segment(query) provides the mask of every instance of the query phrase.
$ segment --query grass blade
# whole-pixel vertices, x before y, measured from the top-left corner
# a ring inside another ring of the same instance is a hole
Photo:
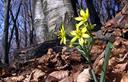
[[[105,50],[104,57],[104,62],[102,68],[101,77],[100,78],[100,82],[105,82],[105,77],[108,63],[111,51],[113,47],[113,44],[110,42],[108,42],[108,43]]]

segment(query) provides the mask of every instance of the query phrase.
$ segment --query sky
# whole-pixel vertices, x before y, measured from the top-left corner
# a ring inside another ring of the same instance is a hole
[[[4,10],[3,6],[4,6],[2,2],[1,1],[1,0],[0,1],[0,38],[1,40],[3,30],[4,24],[3,20]]]

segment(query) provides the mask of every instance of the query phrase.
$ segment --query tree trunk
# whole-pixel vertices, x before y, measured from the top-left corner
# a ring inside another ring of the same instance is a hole
[[[41,0],[33,0],[33,8],[34,20],[34,24],[36,37],[36,41],[39,43],[44,42],[46,38],[45,39],[46,32],[47,34],[46,26],[44,24],[44,19],[45,21],[44,16],[45,18],[43,10],[43,4]]]
[[[10,37],[12,38],[13,36],[13,31],[14,33],[13,29],[15,30],[15,34],[16,40],[17,49],[21,48],[20,47],[19,34],[17,23],[18,16],[20,11],[20,8],[22,4],[22,2],[21,0],[18,8],[18,9],[16,13],[16,14],[15,18],[14,15],[11,9],[10,10],[10,15],[11,13],[13,24],[14,22],[12,32],[10,33],[12,33]],[[10,42],[11,40],[10,38],[9,45],[10,47]]]
[[[9,9],[11,0],[4,0],[4,27],[3,40],[4,54],[3,59],[4,57],[4,61],[2,61],[6,64],[9,64],[9,55],[8,57],[9,53],[8,42],[8,36],[9,30],[8,32],[9,26]]]
[[[29,0],[29,5],[30,11],[29,9],[30,15],[30,21],[32,21],[28,24],[30,24],[30,34],[29,35],[30,45],[34,44],[34,21],[32,12],[32,8],[31,4],[32,6],[31,2],[33,1]]]
[[[96,24],[96,28],[95,26],[94,30],[99,30],[101,27],[101,23],[100,18],[99,18],[97,13],[94,7],[93,0],[86,0],[87,6],[89,10],[90,18],[90,20],[92,24]]]
[[[25,43],[24,47],[27,47],[28,41],[28,37],[27,34],[28,36],[27,29],[26,18],[25,20],[26,16],[25,15],[23,20],[24,22],[24,31]],[[24,14],[26,14],[25,12]]]
[[[48,40],[52,40],[56,38],[56,35],[55,37],[54,32],[57,32],[59,29],[62,22],[66,23],[65,24],[66,30],[68,33],[72,28],[73,26],[72,25],[73,23],[72,18],[74,14],[72,7],[71,1],[69,0],[32,0],[34,1],[33,6],[34,14],[35,24],[34,22],[35,26],[36,36],[37,38],[36,39],[38,43],[40,43]]]

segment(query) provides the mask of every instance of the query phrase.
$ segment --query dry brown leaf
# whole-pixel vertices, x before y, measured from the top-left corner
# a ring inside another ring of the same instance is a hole
[[[53,52],[53,49],[49,48],[47,54],[48,55],[44,55],[40,58],[39,58],[38,62],[39,64],[43,64],[47,65],[47,63],[51,60],[55,58],[55,52]]]
[[[11,78],[12,80],[17,81],[22,81],[25,77],[21,75],[22,76],[16,76]]]
[[[84,69],[83,72],[80,73],[77,78],[77,82],[89,82],[91,78],[90,71],[89,73],[90,69],[88,68],[86,69]]]
[[[112,53],[113,55],[111,56],[117,56],[118,58],[119,54],[123,54],[126,53],[127,49],[124,48],[126,47],[121,47],[119,48],[114,48],[112,49]]]
[[[108,66],[115,66],[116,65],[118,60],[115,58],[117,57],[113,57],[110,59],[109,60]]]
[[[127,57],[128,59],[128,52],[120,57],[123,57],[118,60],[121,62],[125,61],[125,60]]]
[[[53,54],[53,49],[51,48],[49,48],[47,53],[48,55]]]
[[[9,71],[10,71],[10,67],[7,66],[2,63],[1,62],[0,60],[0,78],[2,76],[6,76],[11,75]]]
[[[80,72],[81,71],[78,71],[74,73],[73,72],[72,77],[74,82],[77,82],[77,78]]]
[[[30,75],[26,75],[26,78],[22,81],[25,82],[30,82],[31,76],[32,76],[32,72]]]
[[[39,77],[46,75],[45,74],[45,73],[38,69],[34,69],[36,70],[33,70],[33,76],[32,77],[34,81],[38,81]]]
[[[5,74],[5,70],[4,69],[0,67],[0,76],[3,76]]]
[[[121,41],[120,37],[116,37],[116,39],[114,43],[113,42],[114,47],[120,47],[122,39]]]
[[[75,62],[73,61],[77,62],[80,62],[81,61],[81,57],[80,54],[74,54],[72,55],[68,58],[69,60]]]
[[[122,64],[118,64],[114,67],[116,68],[115,71],[116,72],[123,72],[126,68],[126,67],[128,64],[128,62]]]
[[[119,38],[122,34],[121,30],[118,28],[116,29],[115,29],[113,33],[115,36],[119,36]]]
[[[91,60],[96,60],[97,57],[102,54],[103,51],[105,47],[105,45],[101,42],[97,40],[96,41],[94,45],[91,50]]]
[[[68,76],[69,75],[69,71],[65,70],[67,71],[55,71],[49,74],[49,76],[55,77],[55,78],[59,79],[63,79],[63,78]]]
[[[121,43],[127,46],[128,46],[128,41],[126,40],[127,41],[124,41]]]
[[[70,57],[68,58],[69,60],[75,62],[73,61],[77,62],[80,62],[81,61],[81,57],[77,50],[78,49],[73,48],[75,49],[72,49]]]
[[[97,58],[94,63],[93,66],[93,68],[98,75],[100,73],[102,69],[103,60],[104,52],[106,51],[103,51]]]
[[[16,81],[11,79],[11,78],[8,77],[6,78],[1,82],[18,82]]]
[[[123,77],[122,77],[120,82],[128,82],[128,73],[126,74],[124,74]]]
[[[58,82],[70,82],[69,78],[67,77],[64,78]]]
[[[58,82],[59,80],[57,78],[50,76],[48,76],[45,80],[45,82]]]
[[[67,48],[65,45],[62,49],[62,54],[64,54],[66,52]]]
[[[72,66],[72,70],[70,76],[70,82],[77,82],[77,78],[79,74],[83,71],[85,66],[83,64],[80,64]]]

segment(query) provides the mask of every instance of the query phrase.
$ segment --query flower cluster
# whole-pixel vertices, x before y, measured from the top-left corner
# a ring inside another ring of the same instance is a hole
[[[82,8],[80,11],[80,16],[75,18],[76,21],[78,22],[75,26],[76,29],[70,32],[71,36],[73,37],[70,41],[70,46],[72,46],[74,42],[75,43],[77,40],[78,42],[82,47],[85,43],[86,45],[86,39],[90,37],[90,35],[87,28],[88,26],[88,25],[87,21],[89,17],[89,12],[87,8],[85,12]],[[58,35],[58,38],[61,39],[60,44],[63,44],[61,43],[66,44],[66,34],[64,28],[64,26],[63,23],[60,31]]]
[[[86,11],[85,13],[83,9],[80,10],[80,16],[75,18],[76,21],[80,21],[79,22],[77,25],[78,27],[82,25],[86,22],[87,22],[87,21],[89,17],[89,12],[87,7]]]
[[[64,27],[64,25],[63,23],[60,31],[58,34],[58,38],[61,39],[60,42],[60,44],[63,44],[61,43],[66,44],[66,35]]]
[[[86,44],[86,39],[90,37],[89,34],[85,33],[87,32],[87,28],[85,26],[81,28],[77,26],[76,25],[76,30],[70,32],[71,35],[74,36],[71,41],[70,45],[72,46],[73,43],[78,40],[79,43],[82,47],[85,42]]]

